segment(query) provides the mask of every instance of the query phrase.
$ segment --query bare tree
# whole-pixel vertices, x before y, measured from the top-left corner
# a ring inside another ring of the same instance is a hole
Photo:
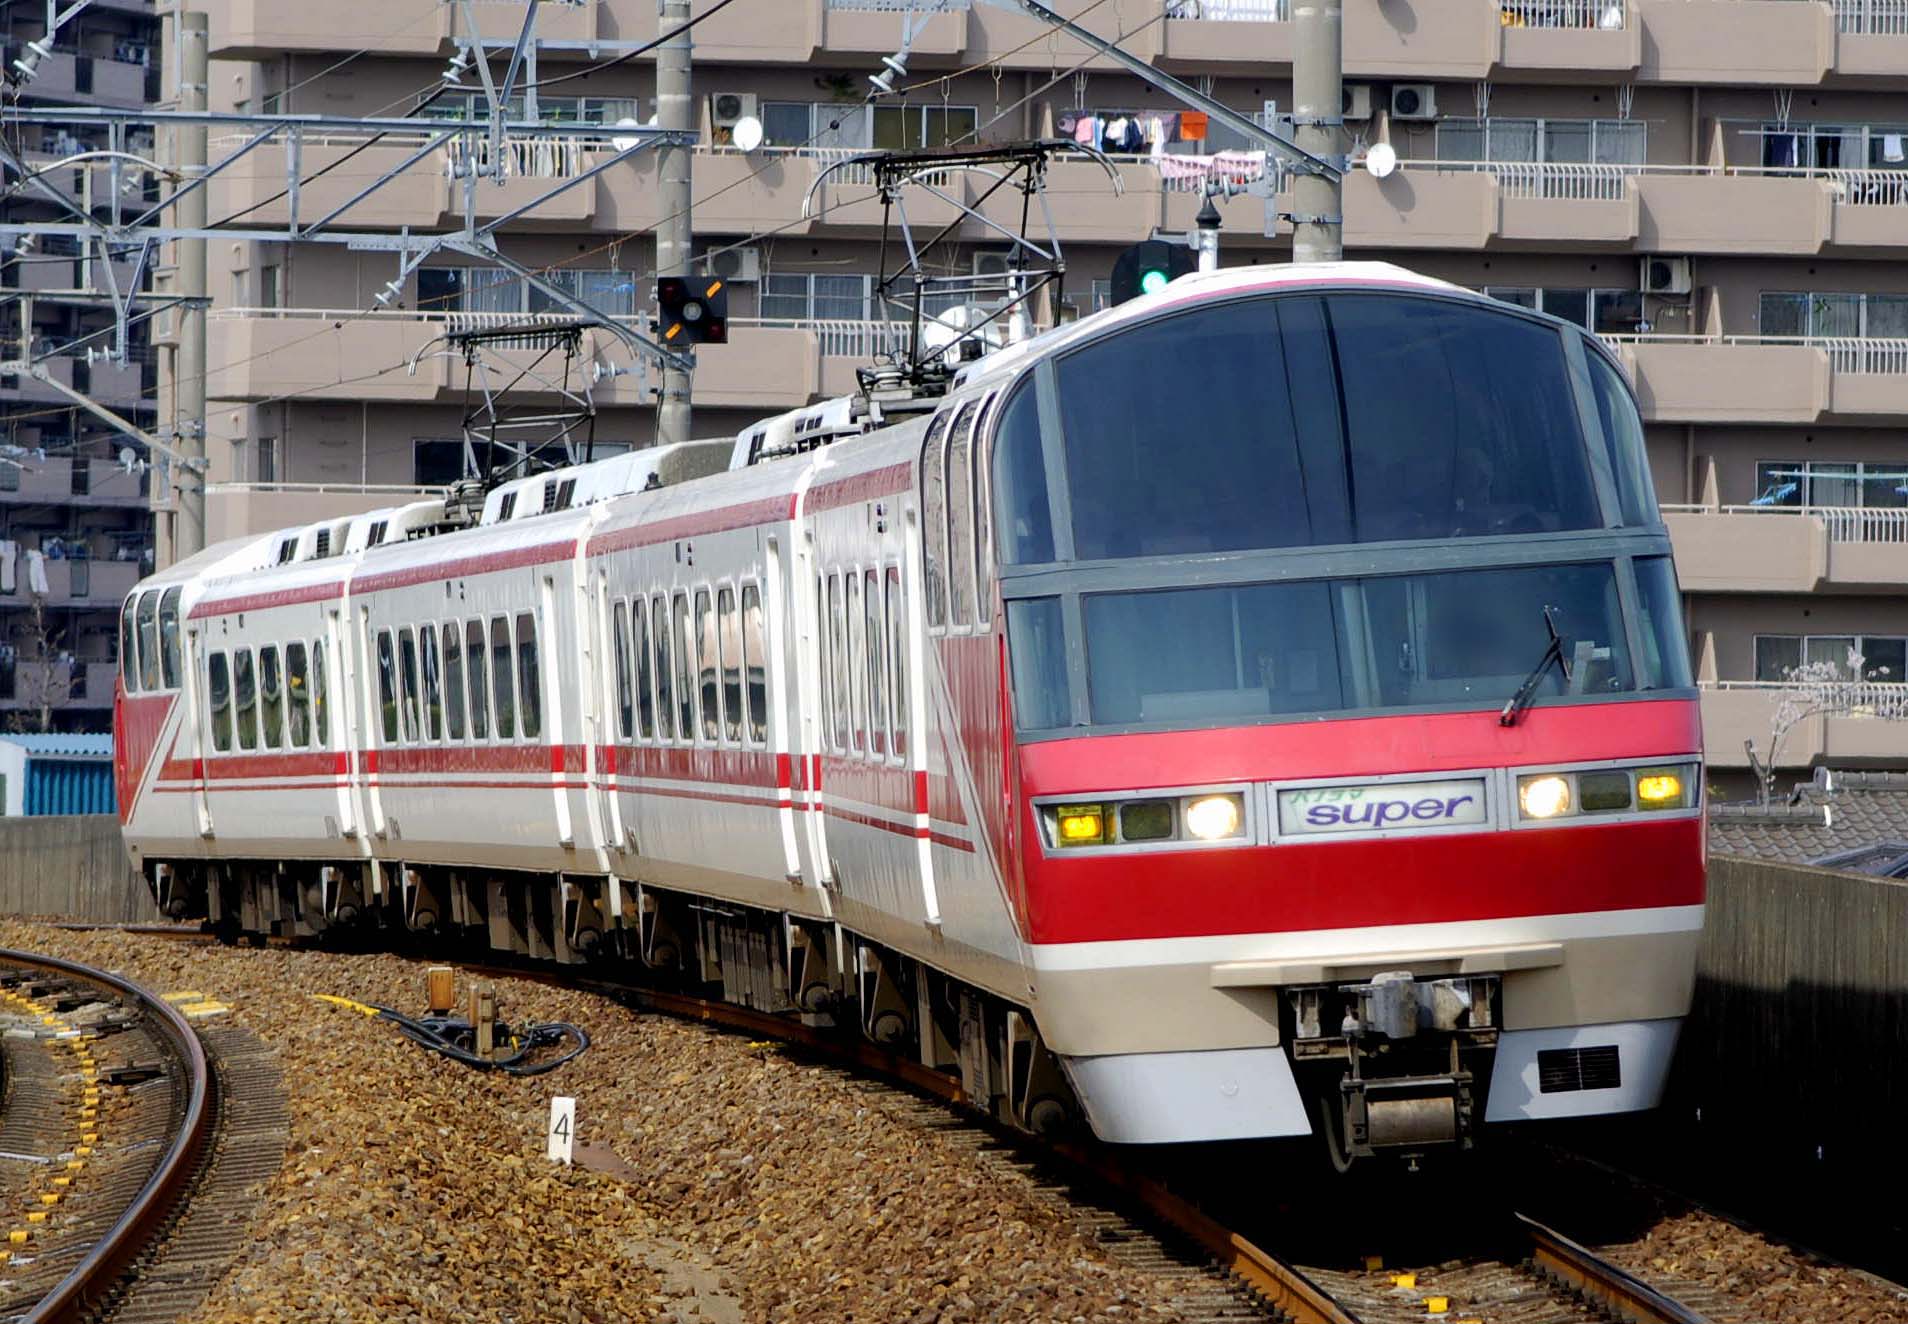
[[[1814,717],[1855,716],[1895,721],[1908,720],[1908,685],[1888,678],[1886,666],[1874,668],[1872,676],[1859,649],[1851,645],[1844,666],[1831,661],[1806,662],[1784,670],[1785,689],[1772,715],[1767,753],[1759,757],[1751,739],[1744,742],[1751,766],[1758,778],[1758,802],[1766,806],[1772,799],[1776,764],[1783,741],[1794,727]]]
[[[64,631],[56,628],[47,619],[45,595],[34,592],[15,662],[15,696],[24,706],[10,715],[9,726],[17,732],[52,732],[55,710],[72,698],[75,686],[73,661],[63,655]]]

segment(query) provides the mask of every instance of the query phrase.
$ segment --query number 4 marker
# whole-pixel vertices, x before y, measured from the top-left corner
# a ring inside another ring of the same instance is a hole
[[[575,1129],[575,1098],[566,1096],[556,1096],[552,1098],[547,1133],[547,1157],[550,1161],[571,1164]]]

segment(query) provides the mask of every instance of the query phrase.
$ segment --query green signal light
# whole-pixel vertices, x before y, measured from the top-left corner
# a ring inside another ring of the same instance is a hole
[[[1152,294],[1158,292],[1166,287],[1169,278],[1167,272],[1159,269],[1150,269],[1143,272],[1140,281],[1140,289],[1143,294]]]

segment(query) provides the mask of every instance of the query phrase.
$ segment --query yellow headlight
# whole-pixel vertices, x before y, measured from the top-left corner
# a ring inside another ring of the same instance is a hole
[[[1683,799],[1684,789],[1682,778],[1674,772],[1653,772],[1638,775],[1637,792],[1639,803],[1646,808],[1680,807]]]
[[[1522,781],[1519,786],[1519,801],[1524,814],[1529,818],[1548,819],[1566,813],[1571,807],[1571,794],[1569,782],[1563,777],[1555,775],[1544,775]]]
[[[1238,799],[1229,795],[1215,795],[1194,800],[1187,804],[1184,814],[1184,823],[1187,832],[1195,838],[1208,841],[1217,840],[1237,835],[1242,825],[1242,810]]]
[[[1106,839],[1106,820],[1102,805],[1074,805],[1059,807],[1056,811],[1056,840],[1061,846],[1100,844]]]

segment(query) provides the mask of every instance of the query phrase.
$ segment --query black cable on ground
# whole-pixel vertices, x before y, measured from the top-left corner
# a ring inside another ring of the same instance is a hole
[[[441,1015],[415,1018],[389,1008],[328,995],[316,995],[322,1000],[392,1022],[405,1036],[422,1047],[478,1070],[495,1070],[516,1076],[534,1076],[548,1073],[581,1055],[591,1044],[589,1036],[580,1026],[558,1022],[528,1025],[514,1031],[499,1022],[496,1032],[513,1048],[508,1054],[486,1059],[475,1052],[475,1033],[470,1021]],[[536,1054],[567,1042],[574,1046],[556,1056],[532,1061]]]

